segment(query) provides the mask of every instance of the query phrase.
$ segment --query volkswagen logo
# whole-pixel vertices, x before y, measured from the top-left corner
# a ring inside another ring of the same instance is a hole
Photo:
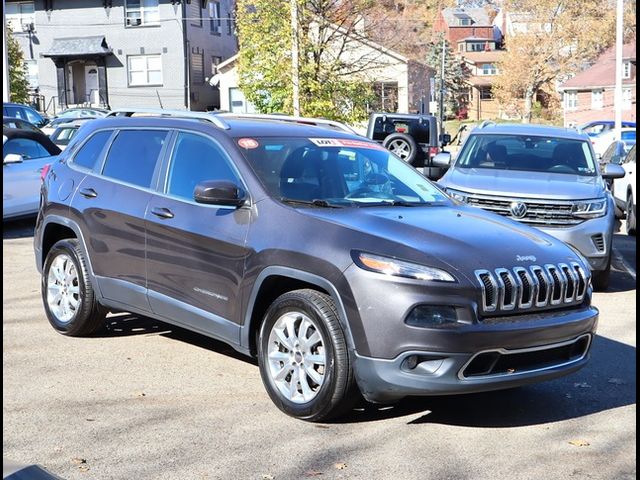
[[[521,202],[512,202],[510,206],[510,209],[513,216],[517,218],[522,218],[526,216],[527,212],[527,207],[525,203]]]

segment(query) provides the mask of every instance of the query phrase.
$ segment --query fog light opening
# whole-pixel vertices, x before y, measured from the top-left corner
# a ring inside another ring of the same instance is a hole
[[[416,355],[411,355],[405,359],[403,363],[403,367],[407,370],[414,370],[418,364],[418,356]]]

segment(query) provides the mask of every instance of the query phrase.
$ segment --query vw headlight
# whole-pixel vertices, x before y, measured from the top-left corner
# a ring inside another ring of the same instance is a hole
[[[422,280],[444,282],[456,282],[455,278],[446,271],[436,268],[412,263],[388,257],[381,256],[363,252],[353,252],[352,257],[358,267],[370,271],[388,275]]]
[[[607,212],[607,198],[605,197],[577,202],[572,206],[572,214],[577,217],[584,218],[592,218],[604,216]]]
[[[450,196],[454,199],[460,202],[466,203],[467,201],[468,195],[467,193],[448,188],[445,188],[445,190],[448,194]]]

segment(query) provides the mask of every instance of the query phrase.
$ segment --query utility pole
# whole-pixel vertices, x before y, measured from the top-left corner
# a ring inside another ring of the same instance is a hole
[[[299,85],[299,57],[298,34],[298,13],[297,0],[290,0],[291,10],[291,23],[292,45],[292,50],[291,54],[292,62],[292,93],[293,97],[292,102],[294,116],[300,116]]]
[[[8,66],[8,59],[7,40],[5,8],[5,0],[3,0],[3,102],[10,102],[10,86]]]
[[[439,114],[441,121],[441,125],[444,125],[445,116],[444,115],[444,105],[445,85],[444,81],[445,75],[445,67],[446,45],[446,41],[444,37],[442,40],[442,60],[441,65],[440,88],[440,93]]]
[[[623,0],[617,0],[616,11],[616,46],[615,75],[614,110],[614,116],[615,140],[621,140],[622,111],[623,96],[622,93],[622,66],[623,44]]]

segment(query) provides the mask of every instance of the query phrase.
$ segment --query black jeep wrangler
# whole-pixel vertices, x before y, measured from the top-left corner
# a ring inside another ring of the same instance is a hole
[[[381,112],[370,115],[367,133],[367,137],[381,144],[401,159],[417,168],[424,168],[425,175],[432,179],[438,179],[444,174],[444,170],[431,164],[431,159],[443,149],[450,141],[450,135],[441,133],[441,125],[439,119],[432,115],[388,113]]]

